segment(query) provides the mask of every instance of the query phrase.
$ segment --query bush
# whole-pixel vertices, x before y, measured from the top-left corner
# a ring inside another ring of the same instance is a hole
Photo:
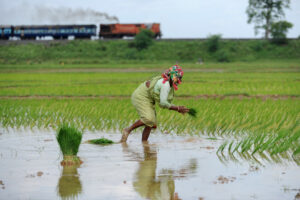
[[[134,45],[138,50],[147,49],[153,42],[154,33],[151,30],[143,29],[135,36],[134,43]]]
[[[280,21],[278,22],[272,23],[271,28],[271,30],[272,42],[276,44],[286,44],[287,42],[286,33],[287,35],[288,29],[292,28],[293,25],[290,23],[286,21]]]
[[[229,53],[225,50],[221,49],[223,50],[219,50],[216,54],[216,58],[218,62],[230,62],[230,58]]]
[[[216,52],[219,48],[220,44],[221,35],[212,35],[208,37],[207,42],[208,51],[212,53]]]

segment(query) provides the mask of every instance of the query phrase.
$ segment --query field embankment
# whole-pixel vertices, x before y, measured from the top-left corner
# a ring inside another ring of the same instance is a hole
[[[220,40],[217,44],[216,50],[212,52],[209,49],[211,45],[208,40],[176,41],[155,41],[148,49],[138,50],[132,45],[132,41],[128,40],[105,41],[101,40],[93,41],[86,41],[74,41],[59,43],[53,42],[38,44],[31,43],[23,44],[13,43],[9,45],[0,45],[0,64],[25,64],[29,65],[36,64],[63,64],[112,64],[141,63],[156,63],[169,62],[173,63],[177,61],[181,63],[185,62],[192,63],[199,62],[200,59],[205,62],[251,62],[261,60],[299,60],[300,56],[300,40],[290,40],[288,44],[284,45],[276,45],[264,40],[232,41]]]

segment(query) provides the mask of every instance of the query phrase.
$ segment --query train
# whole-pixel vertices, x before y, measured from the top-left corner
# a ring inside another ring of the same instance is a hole
[[[132,37],[139,33],[141,29],[146,29],[150,30],[154,33],[154,37],[156,38],[161,37],[160,24],[156,23],[150,23],[148,24],[100,24],[100,29],[99,36],[103,38],[122,38],[126,36],[128,37]]]
[[[17,38],[23,40],[35,40],[36,38],[40,38],[51,37],[55,40],[60,39],[67,39],[72,36],[75,39],[90,39],[94,36],[97,36],[97,26],[93,24],[89,24],[85,25],[33,25],[11,26],[0,26],[0,40],[7,40],[11,38]],[[98,36],[105,39],[108,38],[115,38],[132,37],[139,33],[141,29],[147,29],[151,30],[154,34],[155,38],[161,37],[160,24],[156,23],[146,24],[121,24],[100,24],[99,27],[100,28]]]
[[[91,36],[96,36],[96,32],[97,26],[95,25],[35,25],[33,26],[0,26],[0,38],[4,40],[8,40],[10,38],[14,37],[22,39],[22,40],[27,39],[36,39],[37,37],[41,37],[39,38],[50,36],[54,38],[52,39],[66,39],[70,36],[74,36],[77,39],[91,38]]]

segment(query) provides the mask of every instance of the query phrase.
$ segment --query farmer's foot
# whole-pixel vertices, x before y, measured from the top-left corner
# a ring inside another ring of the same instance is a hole
[[[122,130],[122,137],[120,141],[121,143],[126,142],[128,137],[130,133],[128,129],[126,128]]]

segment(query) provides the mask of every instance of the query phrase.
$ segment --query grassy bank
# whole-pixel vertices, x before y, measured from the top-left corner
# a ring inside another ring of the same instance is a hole
[[[64,43],[26,44],[22,44],[0,45],[0,63],[5,64],[40,64],[44,63],[63,64],[114,64],[137,63],[148,63],[177,62],[175,61],[193,63],[197,62],[200,58],[206,62],[235,62],[240,61],[245,62],[263,60],[299,59],[300,55],[300,40],[291,40],[287,45],[279,46],[263,40],[235,41],[220,41],[218,50],[214,52],[209,52],[209,46],[208,41],[199,40],[189,41],[154,41],[154,44],[147,49],[139,51],[131,45],[131,41],[122,40],[112,41],[105,41],[101,40],[95,41],[77,41]]]

